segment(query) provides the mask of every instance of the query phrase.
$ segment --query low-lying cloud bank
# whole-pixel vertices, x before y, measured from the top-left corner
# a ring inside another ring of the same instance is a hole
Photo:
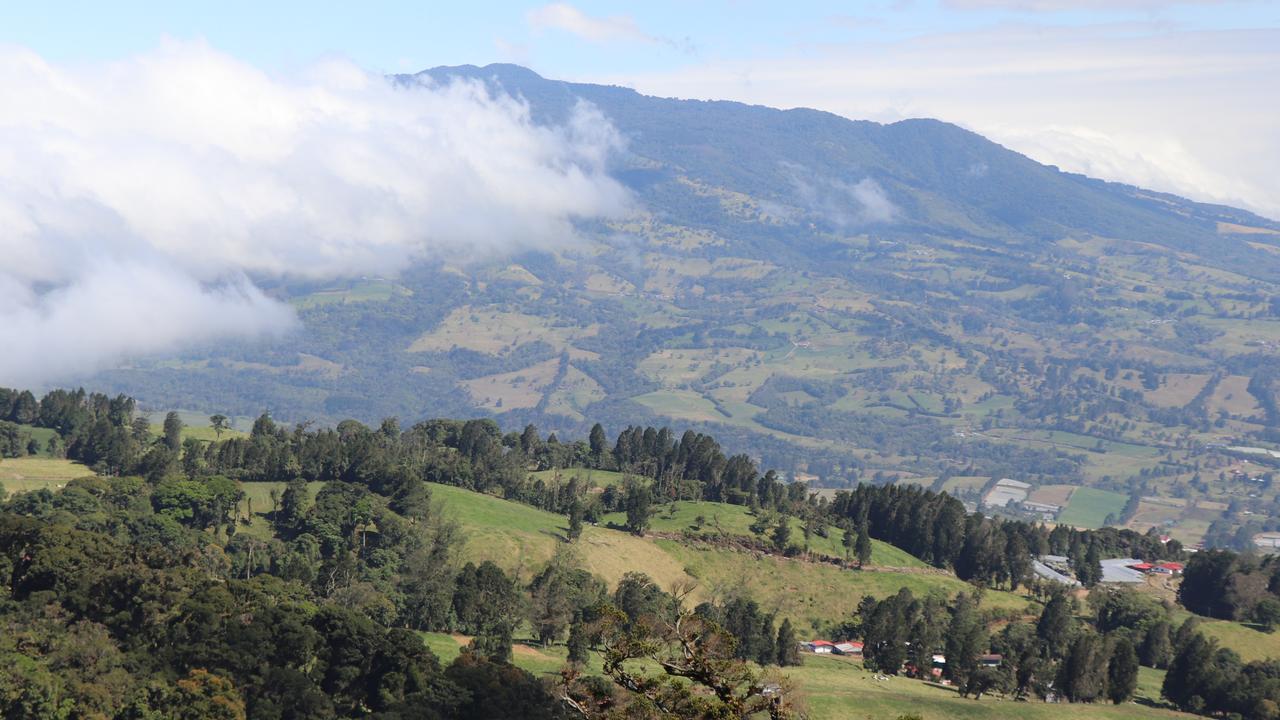
[[[480,256],[522,247],[547,247],[571,241],[573,218],[617,215],[628,206],[627,191],[608,176],[607,164],[622,142],[608,121],[591,107],[581,106],[564,127],[536,127],[522,102],[469,83],[404,87],[340,61],[323,63],[291,77],[275,77],[199,43],[168,43],[153,53],[102,66],[57,66],[23,49],[0,49],[0,94],[7,108],[0,115],[0,349],[0,385],[44,384],[110,366],[131,355],[164,352],[200,341],[286,332],[295,322],[292,311],[253,288],[244,273],[330,277],[393,272],[417,257]]]

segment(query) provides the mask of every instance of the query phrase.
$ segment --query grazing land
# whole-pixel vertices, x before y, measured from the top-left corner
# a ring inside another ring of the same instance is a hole
[[[71,480],[81,477],[90,476],[94,474],[89,468],[79,463],[63,459],[33,456],[28,457],[0,459],[0,484],[8,494],[45,489],[53,490],[61,487]]]

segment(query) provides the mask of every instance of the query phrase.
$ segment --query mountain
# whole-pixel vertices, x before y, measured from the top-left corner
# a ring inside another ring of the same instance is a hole
[[[150,408],[271,413],[287,421],[491,415],[512,431],[527,423],[580,437],[597,421],[613,434],[631,424],[662,424],[711,430],[728,445],[794,477],[836,486],[860,479],[912,480],[976,501],[994,476],[1030,482],[1029,500],[1070,508],[1073,522],[1170,528],[1184,540],[1233,537],[1272,511],[1276,494],[1251,480],[1270,471],[1241,469],[1224,446],[1269,446],[1279,440],[1280,224],[1251,213],[1068,173],[1043,165],[951,124],[925,118],[881,125],[816,111],[649,97],[626,88],[550,81],[516,65],[437,68],[395,81],[409,83],[470,79],[526,99],[537,122],[560,124],[584,100],[603,113],[626,141],[612,174],[635,192],[637,211],[623,220],[580,222],[581,245],[463,265],[424,262],[396,277],[323,284],[263,280],[270,293],[295,304],[306,328],[298,336],[270,345],[241,343],[132,364],[91,378],[92,385],[131,393]]]

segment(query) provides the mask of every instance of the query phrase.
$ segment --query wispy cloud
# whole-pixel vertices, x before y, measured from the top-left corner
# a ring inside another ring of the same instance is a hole
[[[622,41],[664,45],[689,54],[696,54],[696,48],[689,38],[678,39],[649,34],[643,31],[630,15],[618,15],[603,17],[589,15],[573,5],[563,2],[555,2],[536,8],[527,14],[528,23],[535,30],[553,29],[565,32],[592,43],[601,44]]]
[[[608,17],[592,17],[571,4],[560,2],[545,5],[528,12],[529,24],[536,29],[558,29],[594,43],[605,43],[620,40],[654,42],[655,38],[641,31],[633,18],[625,15],[619,15]]]
[[[199,43],[168,43],[156,52],[101,66],[59,66],[18,48],[0,53],[0,226],[0,384],[42,382],[116,362],[129,353],[157,352],[208,339],[287,331],[293,314],[245,281],[246,274],[324,277],[393,272],[415,258],[444,254],[460,258],[570,242],[574,218],[618,214],[626,209],[629,195],[607,175],[609,157],[621,142],[610,124],[593,108],[581,106],[564,127],[536,127],[524,103],[472,83],[401,87],[342,62],[327,62],[290,77],[274,77]]]

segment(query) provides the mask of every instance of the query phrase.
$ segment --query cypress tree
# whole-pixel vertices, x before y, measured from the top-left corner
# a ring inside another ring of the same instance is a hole
[[[583,527],[583,516],[584,514],[581,502],[576,497],[571,503],[568,515],[569,524],[568,525],[567,536],[570,541],[576,540],[581,534]]]
[[[783,667],[800,665],[801,661],[797,638],[789,618],[783,620],[777,635],[776,646],[776,661],[778,665]]]
[[[166,414],[163,425],[164,440],[166,445],[170,451],[177,452],[181,445],[181,435],[183,424],[177,413],[172,411]]]
[[[1053,594],[1041,614],[1036,627],[1036,634],[1050,659],[1060,659],[1064,657],[1071,644],[1075,631],[1075,620],[1073,616],[1072,599],[1063,591],[1059,590]]]
[[[1167,668],[1172,655],[1172,646],[1170,634],[1170,623],[1162,621],[1152,626],[1148,631],[1142,643],[1140,657],[1142,664],[1152,668],[1163,669]]]
[[[1077,636],[1059,669],[1057,685],[1071,702],[1093,702],[1107,695],[1108,658],[1101,639],[1094,632],[1084,632]]]
[[[1108,664],[1107,693],[1108,698],[1115,704],[1120,704],[1130,699],[1136,689],[1138,674],[1138,659],[1132,643],[1126,638],[1121,637],[1115,644]]]
[[[570,626],[569,636],[567,641],[568,661],[574,664],[585,664],[589,658],[589,646],[586,628],[580,614],[575,616]]]
[[[859,568],[863,567],[871,559],[873,546],[868,532],[867,523],[864,521],[859,524],[858,532],[855,545],[855,553],[858,560]]]

